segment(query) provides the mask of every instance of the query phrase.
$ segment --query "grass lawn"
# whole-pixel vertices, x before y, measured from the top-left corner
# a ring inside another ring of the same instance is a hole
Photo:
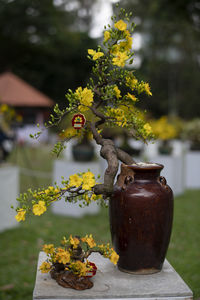
[[[32,294],[34,286],[37,257],[43,243],[58,243],[63,235],[74,234],[82,235],[88,233],[92,233],[97,240],[104,242],[110,241],[110,236],[107,209],[102,209],[98,215],[92,216],[86,216],[79,219],[52,215],[50,211],[39,217],[32,217],[14,229],[6,231],[0,234],[0,300],[32,300]],[[190,287],[194,293],[195,299],[200,298],[200,253],[199,249],[200,241],[200,220],[199,216],[200,206],[200,190],[186,191],[182,196],[175,198],[174,222],[172,236],[167,257],[172,265]],[[46,149],[29,149],[25,149],[29,163],[32,163],[32,168],[49,172],[52,167],[52,158],[46,154]],[[21,179],[22,184],[21,191],[30,186],[37,183],[27,176],[23,176]],[[17,164],[27,168],[27,163],[23,158],[23,153],[22,148],[18,154]],[[41,185],[50,183],[48,177],[39,181]],[[10,160],[16,162],[15,152]]]

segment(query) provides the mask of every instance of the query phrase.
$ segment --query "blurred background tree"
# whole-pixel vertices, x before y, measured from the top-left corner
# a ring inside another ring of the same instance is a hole
[[[91,8],[95,1],[93,0],[76,0],[78,1],[60,0],[0,0],[0,39],[1,43],[0,52],[0,73],[6,71],[11,71],[51,97],[57,102],[62,101],[68,88],[74,88],[84,83],[87,79],[90,69],[86,55],[87,49],[95,47],[96,41],[90,38],[88,34],[91,22]]]
[[[138,56],[140,66],[138,71],[141,75],[141,78],[146,78],[151,84],[153,95],[151,101],[145,103],[145,107],[153,111],[154,116],[167,115],[165,114],[178,115],[185,118],[191,118],[200,115],[200,103],[199,99],[200,89],[199,79],[200,73],[200,1],[196,0],[153,0],[149,1],[145,0],[135,0],[133,1],[125,0],[120,2],[120,5],[127,8],[133,12],[135,24],[137,24],[135,32],[142,37],[141,48],[136,53]]]

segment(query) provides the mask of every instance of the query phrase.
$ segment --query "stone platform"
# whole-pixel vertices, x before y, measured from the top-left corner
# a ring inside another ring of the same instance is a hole
[[[94,286],[90,289],[82,291],[77,291],[72,289],[64,288],[58,285],[55,280],[51,279],[50,274],[42,274],[39,270],[38,272],[39,267],[46,257],[45,253],[40,252],[37,271],[35,288],[33,294],[33,300],[39,299],[42,300],[50,300],[54,299],[58,300],[69,299],[83,299],[81,300],[97,299],[101,300],[104,299],[117,300],[121,299],[156,300],[180,300],[184,299],[186,300],[193,299],[193,293],[169,263],[166,259],[162,271],[158,273],[150,275],[133,275],[119,271],[109,260],[104,258],[97,253],[93,253],[89,258],[89,260],[97,265],[98,269],[97,274],[92,279]]]

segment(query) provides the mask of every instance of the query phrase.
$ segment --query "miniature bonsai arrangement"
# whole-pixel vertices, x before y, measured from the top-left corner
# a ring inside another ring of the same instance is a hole
[[[43,247],[49,258],[41,267],[42,272],[51,270],[52,276],[60,283],[67,286],[66,281],[66,272],[74,275],[79,282],[81,277],[87,277],[87,272],[93,267],[85,260],[91,252],[97,251],[104,256],[110,258],[112,262],[117,263],[119,257],[118,267],[126,272],[134,271],[135,266],[128,267],[119,264],[124,260],[123,256],[130,257],[133,252],[129,248],[126,255],[126,248],[134,243],[128,242],[124,226],[131,226],[130,232],[135,230],[136,236],[141,236],[139,231],[148,233],[151,227],[149,216],[155,216],[155,206],[162,192],[164,195],[164,214],[160,206],[157,215],[159,222],[163,220],[171,226],[172,213],[166,216],[167,207],[171,208],[172,194],[171,190],[166,184],[166,180],[158,176],[163,166],[154,164],[136,164],[131,156],[116,146],[112,139],[102,137],[101,133],[102,129],[119,127],[127,130],[129,135],[146,143],[153,135],[151,127],[141,116],[141,112],[136,108],[141,92],[151,96],[152,94],[148,83],[137,79],[133,69],[125,67],[132,64],[134,59],[134,54],[132,50],[133,34],[135,25],[131,20],[132,13],[128,13],[123,9],[119,9],[118,15],[111,18],[112,24],[105,27],[103,45],[95,49],[88,49],[88,58],[93,64],[91,76],[86,87],[78,87],[75,91],[69,90],[66,95],[66,107],[61,110],[57,104],[46,127],[58,126],[63,118],[68,114],[72,114],[72,128],[66,132],[63,128],[61,136],[65,133],[65,140],[62,140],[55,145],[53,152],[58,155],[64,147],[64,143],[74,137],[83,138],[86,134],[91,134],[96,143],[101,146],[100,155],[106,160],[108,165],[101,184],[98,182],[93,173],[89,170],[85,172],[70,175],[67,179],[63,178],[61,186],[55,185],[42,189],[34,190],[30,189],[18,198],[19,205],[16,209],[17,213],[16,217],[17,221],[24,221],[28,214],[39,216],[43,214],[53,202],[58,201],[63,197],[68,201],[74,203],[78,201],[82,206],[89,205],[93,200],[103,204],[107,200],[111,203],[110,207],[112,240],[115,241],[114,250],[107,245],[94,246],[93,238],[89,235],[84,238],[77,237],[68,239],[64,248],[56,248],[52,245]],[[137,190],[137,196],[145,190],[144,184],[147,180],[147,174],[154,182],[156,196],[148,192],[150,198],[149,203],[154,205],[149,212],[137,215],[143,218],[147,216],[147,224],[149,230],[138,228],[131,217],[131,211],[128,206],[128,211],[124,213],[120,205],[126,202],[126,193],[134,181],[139,171],[138,181],[143,173],[145,178],[142,182],[142,188]],[[141,252],[140,240],[138,251],[144,255],[145,250],[148,258],[154,246],[150,248],[148,239],[142,237],[147,247]],[[165,255],[165,251],[160,254],[160,250],[156,250],[159,254],[159,262],[156,261],[155,271],[161,270]],[[167,227],[164,239],[164,248],[161,242],[161,249],[167,249],[171,229]],[[121,198],[119,205],[121,215],[114,216],[112,201],[118,203]],[[163,227],[160,223],[152,227],[155,235],[159,232],[159,238]],[[120,161],[122,162],[122,170],[115,186],[114,184]],[[121,220],[123,216],[127,218],[127,222],[123,221],[123,226],[115,223],[116,219]],[[148,261],[142,268],[154,269]],[[120,242],[115,239],[117,232],[120,236]],[[89,248],[85,249],[81,244],[86,243]],[[34,137],[36,138],[42,133],[39,131]],[[64,274],[64,279],[60,277],[60,273]]]
[[[82,290],[93,287],[93,284],[89,278],[93,277],[96,273],[97,268],[95,264],[87,260],[91,253],[97,252],[104,256],[105,258],[109,258],[112,263],[116,264],[118,260],[118,256],[112,247],[111,249],[109,244],[105,245],[97,245],[91,234],[81,238],[77,236],[73,237],[70,235],[69,239],[63,238],[60,247],[56,247],[52,244],[44,245],[43,250],[47,255],[47,260],[41,264],[40,269],[42,273],[46,273],[50,272],[52,278],[56,280],[58,284],[64,287],[71,288],[78,290]]]

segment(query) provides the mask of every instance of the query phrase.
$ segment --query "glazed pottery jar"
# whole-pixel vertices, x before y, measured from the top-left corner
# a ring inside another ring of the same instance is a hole
[[[171,188],[168,186],[164,177],[160,176],[160,172],[163,168],[163,165],[150,163],[138,163],[140,164],[126,165],[121,164],[121,172],[116,183],[113,194],[110,200],[110,208],[109,206],[111,235],[114,248],[119,255],[118,268],[122,271],[135,274],[151,274],[161,270],[166,254],[169,243],[172,228],[173,210],[173,194]]]

